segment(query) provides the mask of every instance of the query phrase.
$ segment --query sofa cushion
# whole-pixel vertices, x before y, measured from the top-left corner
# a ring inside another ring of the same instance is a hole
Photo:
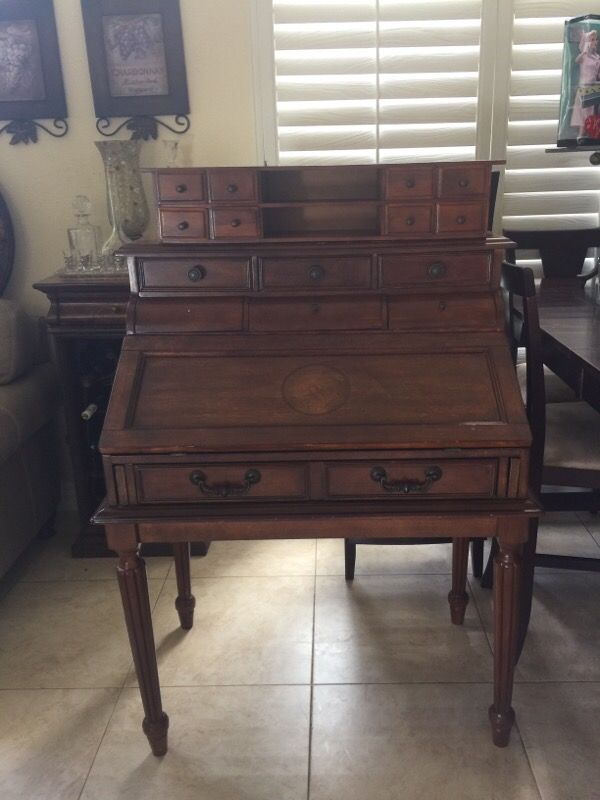
[[[24,374],[31,366],[33,362],[34,344],[30,322],[24,313],[11,301],[4,299],[0,299],[0,385],[7,384]]]
[[[55,416],[58,403],[58,387],[53,365],[48,363],[33,367],[27,374],[6,385],[0,386],[0,463],[4,462],[13,453],[32,435]]]

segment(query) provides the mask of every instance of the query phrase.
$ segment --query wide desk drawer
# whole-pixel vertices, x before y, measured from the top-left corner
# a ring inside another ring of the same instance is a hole
[[[368,498],[430,497],[443,497],[452,496],[468,498],[473,497],[489,498],[498,495],[499,473],[499,459],[455,459],[435,458],[427,460],[386,460],[363,462],[326,464],[326,491],[329,498]]]
[[[335,299],[322,297],[288,300],[251,300],[249,310],[249,327],[251,331],[267,332],[282,331],[351,330],[377,330],[385,327],[385,314],[383,300],[377,297],[366,299]]]
[[[157,259],[141,260],[139,270],[140,290],[144,291],[176,289],[175,290],[246,289],[250,287],[250,258],[199,258],[197,259]]]
[[[138,503],[151,503],[178,502],[184,503],[306,499],[308,495],[308,464],[283,464],[245,463],[221,465],[199,463],[175,466],[158,464],[135,467],[135,478]]]
[[[320,257],[316,256],[307,258],[294,257],[286,258],[262,258],[262,283],[265,289],[292,288],[347,288],[370,288],[371,260],[369,256],[349,257]]]

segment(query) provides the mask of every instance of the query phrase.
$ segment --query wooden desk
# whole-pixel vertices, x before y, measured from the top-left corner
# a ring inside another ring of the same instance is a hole
[[[538,292],[538,299],[544,363],[564,380],[577,394],[579,398],[586,401],[600,412],[600,307],[594,301],[594,287],[588,285],[584,288],[573,281],[542,280]]]
[[[192,627],[194,604],[190,582],[189,543],[198,540],[342,537],[358,539],[447,538],[453,539],[453,576],[449,599],[452,622],[461,624],[468,599],[465,588],[469,539],[496,537],[494,699],[489,714],[495,744],[506,747],[514,717],[511,701],[517,630],[521,551],[535,507],[528,500],[529,431],[504,331],[499,272],[506,240],[485,237],[491,166],[489,162],[345,168],[232,168],[159,171],[156,177],[162,243],[127,248],[132,295],[127,313],[128,324],[101,441],[108,495],[96,516],[119,559],[117,572],[145,713],[143,726],[155,755],[166,753],[168,719],[162,708],[144,564],[138,553],[141,542],[170,542],[174,546],[178,594],[176,605],[183,629]]]

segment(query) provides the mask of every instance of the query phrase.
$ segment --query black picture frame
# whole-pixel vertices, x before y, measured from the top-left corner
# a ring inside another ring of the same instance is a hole
[[[55,136],[63,136],[67,131],[67,111],[54,9],[52,0],[0,0],[0,120],[11,120],[9,124],[0,128],[0,133],[6,131],[13,134],[13,145],[19,141],[37,141],[36,128],[42,128]],[[54,119],[55,133],[34,121],[38,119]]]
[[[189,113],[189,102],[179,0],[81,0],[88,60],[96,117],[105,123],[114,117],[150,118],[160,116],[183,117]]]

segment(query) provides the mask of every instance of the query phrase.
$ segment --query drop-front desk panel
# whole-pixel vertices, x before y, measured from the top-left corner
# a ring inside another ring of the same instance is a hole
[[[201,540],[314,537],[342,537],[362,539],[445,538],[453,539],[453,575],[449,598],[452,622],[462,624],[467,600],[465,585],[469,538],[497,536],[500,546],[496,564],[494,697],[490,712],[494,742],[506,746],[514,716],[511,704],[521,549],[535,508],[528,498],[528,455],[530,436],[504,332],[499,276],[505,240],[485,237],[491,166],[489,162],[394,167],[164,170],[155,174],[162,242],[127,247],[132,292],[125,338],[101,441],[108,494],[95,519],[106,526],[109,546],[119,553],[118,577],[145,711],[144,728],[156,756],[166,753],[168,719],[162,708],[144,566],[138,552],[141,542],[173,543],[178,587],[177,609],[184,629],[192,626],[194,603],[190,585],[189,542]]]

